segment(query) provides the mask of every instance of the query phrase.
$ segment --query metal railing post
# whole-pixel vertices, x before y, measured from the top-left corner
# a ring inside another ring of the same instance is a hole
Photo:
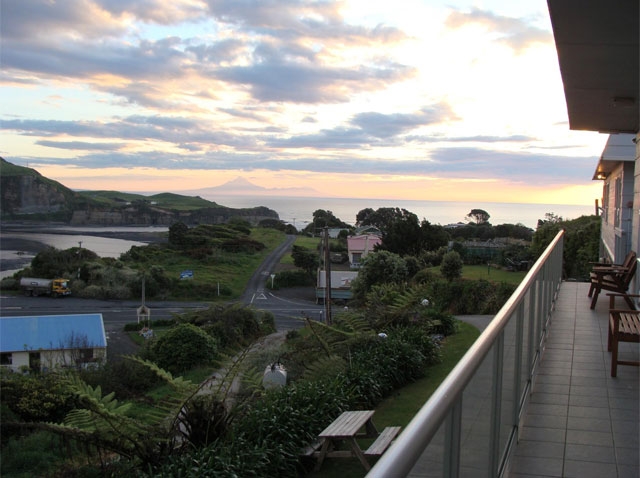
[[[501,419],[502,397],[502,382],[504,350],[504,330],[502,330],[494,344],[492,379],[493,386],[492,387],[491,421],[489,450],[490,454],[488,466],[489,477],[497,476],[499,464],[499,443]]]
[[[445,453],[443,465],[443,476],[449,478],[459,478],[460,462],[461,439],[462,403],[462,395],[455,402],[447,419],[446,425],[445,446]]]

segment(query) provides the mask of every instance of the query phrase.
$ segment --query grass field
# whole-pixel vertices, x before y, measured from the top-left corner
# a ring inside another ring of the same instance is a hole
[[[469,266],[465,265],[463,268],[463,278],[470,279],[483,279],[495,282],[503,282],[516,285],[520,284],[525,276],[527,271],[506,271],[508,270],[492,267],[488,267],[484,265],[477,265]]]

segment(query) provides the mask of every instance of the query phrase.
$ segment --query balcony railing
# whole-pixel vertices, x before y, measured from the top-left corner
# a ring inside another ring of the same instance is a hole
[[[545,340],[548,324],[562,278],[563,231],[561,231],[534,265],[513,294],[476,341],[408,425],[394,443],[366,476],[373,477],[500,477],[507,468],[511,449],[515,444]]]

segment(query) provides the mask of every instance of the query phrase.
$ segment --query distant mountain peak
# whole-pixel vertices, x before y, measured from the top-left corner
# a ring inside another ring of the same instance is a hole
[[[259,196],[316,196],[320,193],[312,188],[305,187],[279,188],[262,187],[253,183],[245,178],[239,176],[218,186],[209,187],[195,190],[185,191],[182,193],[196,194],[208,199],[214,200],[221,195],[236,195]]]
[[[266,190],[266,188],[259,186],[240,176],[239,176],[214,188],[219,189],[223,189],[221,188],[228,189],[245,189]]]

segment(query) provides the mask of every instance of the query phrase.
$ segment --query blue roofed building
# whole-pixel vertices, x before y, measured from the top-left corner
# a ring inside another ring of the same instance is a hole
[[[29,369],[46,371],[58,367],[85,367],[92,364],[106,363],[107,343],[102,314],[74,314],[70,315],[4,317],[0,319],[0,365],[16,371]]]

